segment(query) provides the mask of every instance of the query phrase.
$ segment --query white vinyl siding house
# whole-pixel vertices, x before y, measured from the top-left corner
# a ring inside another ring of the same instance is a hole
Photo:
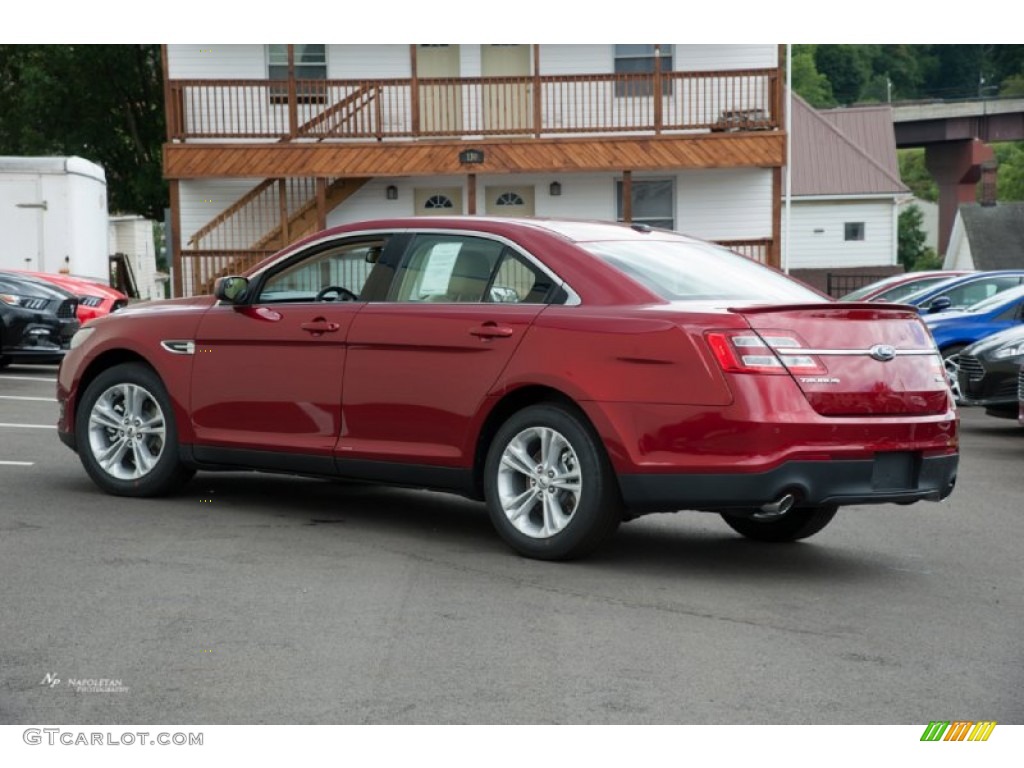
[[[788,265],[789,269],[844,268],[883,266],[889,267],[897,265],[897,206],[892,198],[876,200],[825,200],[813,199],[794,199],[790,230],[791,240]],[[863,224],[863,239],[847,239],[847,224]]]
[[[328,185],[351,179],[351,187],[321,213],[326,227],[377,218],[428,214],[423,205],[433,190],[446,190],[456,214],[500,215],[511,209],[496,203],[504,190],[520,215],[614,220],[625,214],[619,198],[627,185],[635,183],[633,220],[650,220],[704,239],[730,243],[756,259],[778,258],[779,238],[776,199],[779,193],[779,165],[764,167],[764,155],[746,150],[736,130],[752,132],[749,141],[782,140],[778,124],[718,127],[723,115],[776,113],[780,77],[778,45],[662,45],[663,85],[625,83],[617,73],[615,44],[512,46],[327,45],[316,49],[316,62],[325,61],[326,81],[296,80],[294,103],[280,89],[281,49],[261,44],[166,45],[170,121],[177,125],[168,146],[274,147],[281,160],[338,146],[383,153],[380,168],[319,165],[315,173],[300,172],[284,161],[276,171],[238,175],[211,170],[175,178],[180,250],[217,261],[219,266],[185,274],[181,284],[208,288],[212,270],[235,265],[233,253],[250,251],[250,259],[276,248],[274,231],[291,241],[297,233],[280,225],[282,216],[314,201],[316,176]],[[447,154],[474,147],[478,141],[489,157],[501,146],[538,160],[500,173],[466,166],[463,173],[435,173],[391,161],[389,152],[445,145]],[[583,143],[621,141],[617,154],[599,170],[576,167]],[[689,138],[714,139],[707,148],[681,158],[680,150]],[[652,181],[659,181],[655,204],[637,193]],[[649,140],[673,141],[675,161],[670,158]],[[535,172],[546,164],[557,170]]]
[[[898,217],[900,204],[909,198],[909,190],[902,184],[899,175],[891,113],[888,106],[879,106],[818,111],[797,96],[793,100],[793,188],[788,226],[782,228],[784,267],[797,277],[826,291],[831,274],[844,289],[860,286],[847,283],[863,278],[863,283],[902,270],[898,262]]]

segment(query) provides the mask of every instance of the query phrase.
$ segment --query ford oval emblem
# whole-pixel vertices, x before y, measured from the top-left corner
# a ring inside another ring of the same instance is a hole
[[[870,356],[874,359],[881,362],[887,362],[892,360],[896,355],[896,350],[892,345],[879,344],[873,346],[869,351]]]

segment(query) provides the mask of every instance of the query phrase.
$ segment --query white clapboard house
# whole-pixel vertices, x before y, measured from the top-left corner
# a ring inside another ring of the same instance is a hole
[[[904,271],[898,261],[898,218],[901,204],[909,199],[911,194],[900,178],[891,110],[888,104],[818,111],[794,94],[792,102],[792,169],[791,180],[792,210],[788,228],[787,271],[824,291],[830,287],[837,296],[876,278]]]
[[[163,166],[171,188],[172,246],[176,294],[207,292],[218,275],[239,271],[287,243],[325,227],[369,218],[439,214],[551,216],[644,222],[724,243],[752,258],[779,266],[782,177],[785,156],[784,49],[778,45],[582,45],[413,45],[213,44],[164,46],[167,132]]]

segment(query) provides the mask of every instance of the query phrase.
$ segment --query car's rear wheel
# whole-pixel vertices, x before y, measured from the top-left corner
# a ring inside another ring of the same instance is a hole
[[[835,505],[793,508],[782,514],[769,517],[759,517],[755,515],[744,515],[722,514],[724,521],[733,529],[744,536],[758,541],[775,542],[788,542],[806,538],[819,532],[832,520],[839,508]]]
[[[622,515],[622,504],[613,471],[602,446],[583,416],[569,407],[546,403],[528,407],[510,417],[500,428],[490,446],[485,464],[484,491],[491,520],[498,533],[511,547],[524,556],[549,560],[565,560],[581,557],[591,552],[616,530]]]
[[[104,371],[88,385],[78,405],[76,419],[76,437],[79,456],[87,472],[100,488],[112,495],[141,497],[163,495],[178,489],[194,474],[194,470],[184,467],[179,460],[177,432],[170,400],[163,383],[153,370],[141,363],[125,363]]]

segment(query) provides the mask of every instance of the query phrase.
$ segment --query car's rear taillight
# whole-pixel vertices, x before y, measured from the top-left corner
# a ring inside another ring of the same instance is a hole
[[[799,353],[800,348],[807,347],[797,334],[785,331],[766,331],[759,333],[752,331],[711,331],[704,334],[709,346],[722,369],[729,372],[783,375],[788,373],[821,375],[828,371],[814,355]]]

